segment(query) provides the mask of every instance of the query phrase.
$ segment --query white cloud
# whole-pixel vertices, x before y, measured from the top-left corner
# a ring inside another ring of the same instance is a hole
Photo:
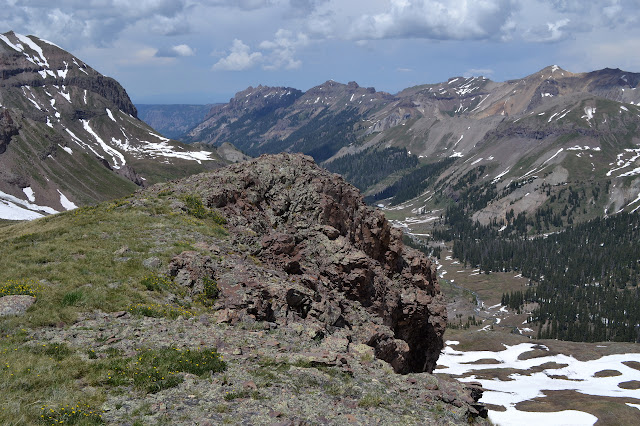
[[[213,65],[212,69],[216,71],[238,71],[252,68],[263,60],[263,55],[259,52],[252,52],[249,46],[245,44],[239,39],[235,39],[233,42],[230,53]]]
[[[503,27],[518,7],[518,3],[514,0],[460,0],[456,1],[446,0],[390,0],[390,7],[384,12],[373,15],[365,15],[355,21],[350,32],[350,37],[354,39],[414,38],[437,39],[442,40],[449,39],[461,40],[470,39],[488,39],[498,37],[501,33]]]
[[[181,45],[173,46],[172,49],[179,56],[184,56],[182,57],[191,56],[195,56],[195,50],[189,46],[185,44],[179,44]]]
[[[297,33],[295,36],[290,30],[279,29],[276,33],[273,41],[262,41],[259,48],[272,51],[267,56],[267,60],[263,68],[268,70],[287,69],[296,69],[300,67],[302,63],[300,60],[295,59],[295,54],[297,49],[307,45],[309,41],[308,37],[302,33]]]

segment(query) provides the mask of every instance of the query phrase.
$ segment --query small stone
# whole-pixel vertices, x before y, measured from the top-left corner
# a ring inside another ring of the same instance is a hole
[[[278,418],[283,416],[283,413],[279,411],[273,411],[273,410],[269,412],[269,416],[272,418]]]
[[[243,353],[242,349],[240,348],[235,348],[232,353],[234,355],[242,355]]]
[[[123,254],[128,253],[131,251],[127,245],[123,246],[119,249],[113,252],[114,255],[122,256]]]
[[[243,383],[243,388],[249,390],[257,390],[257,386],[255,382],[253,381],[247,381]]]
[[[119,312],[114,312],[112,315],[116,318],[120,318],[125,316],[126,314],[127,316],[127,311],[117,311]]]
[[[157,257],[151,257],[144,260],[143,260],[142,264],[145,268],[155,270],[155,269],[159,269],[162,265],[162,264],[161,260]]]

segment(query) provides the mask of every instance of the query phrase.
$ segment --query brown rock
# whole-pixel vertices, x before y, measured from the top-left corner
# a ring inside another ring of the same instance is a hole
[[[218,264],[209,257],[193,252],[185,252],[174,258],[169,266],[169,274],[197,294],[203,277],[216,277],[226,312],[218,316],[218,322],[240,321],[244,318],[281,324],[304,322],[304,330],[313,330],[313,339],[321,339],[341,328],[349,329],[354,343],[366,343],[374,347],[376,356],[389,362],[400,373],[432,371],[443,346],[442,338],[447,320],[445,304],[438,285],[434,268],[423,254],[402,244],[401,231],[392,227],[381,212],[366,205],[356,188],[348,184],[340,177],[316,166],[311,158],[302,155],[280,154],[260,158],[205,174],[190,177],[173,185],[175,195],[198,193],[207,207],[219,209],[226,218],[232,242],[250,248],[262,264],[272,269],[269,273],[243,258],[234,259],[233,271],[221,272]],[[269,278],[285,273],[276,280]]]

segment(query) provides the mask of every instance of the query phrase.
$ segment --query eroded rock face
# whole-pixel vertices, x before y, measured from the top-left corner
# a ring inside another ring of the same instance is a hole
[[[233,321],[246,315],[265,321],[282,322],[301,321],[322,337],[339,329],[348,331],[349,339],[374,346],[376,356],[387,361],[400,373],[432,371],[443,346],[442,336],[446,325],[446,309],[431,262],[420,253],[403,245],[400,231],[391,227],[381,212],[365,205],[358,191],[340,177],[317,166],[310,157],[288,154],[268,156],[206,174],[190,177],[171,186],[176,194],[199,194],[207,206],[220,210],[227,219],[233,244],[251,254],[254,260],[238,260],[225,266],[194,252],[184,253],[172,263],[170,274],[195,284],[200,273],[209,274],[219,282],[224,321]],[[151,189],[159,192],[164,187],[158,186]]]

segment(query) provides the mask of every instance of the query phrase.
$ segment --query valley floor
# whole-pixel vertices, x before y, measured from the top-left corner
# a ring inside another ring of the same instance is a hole
[[[485,274],[479,270],[464,265],[452,257],[451,247],[442,246],[441,258],[435,263],[441,287],[448,301],[448,326],[445,336],[446,346],[438,361],[436,373],[455,378],[462,382],[480,383],[485,391],[480,401],[489,406],[489,420],[498,425],[637,425],[640,421],[640,344],[613,342],[589,343],[554,340],[536,340],[537,327],[527,323],[528,314],[534,306],[525,304],[522,312],[518,313],[500,303],[503,293],[527,290],[528,279],[514,272]],[[424,194],[419,200],[384,210],[385,215],[407,234],[419,238],[429,236],[434,222],[440,220],[441,211],[423,212],[415,207],[421,205],[430,194]]]
[[[640,419],[640,348],[637,344],[612,342],[596,343],[569,342],[554,340],[536,340],[534,327],[528,324],[526,310],[519,314],[499,303],[503,292],[522,290],[526,287],[527,280],[513,273],[480,274],[477,270],[465,267],[452,258],[449,251],[444,250],[437,268],[443,291],[447,295],[450,326],[445,334],[446,346],[438,362],[437,373],[449,375],[463,382],[480,383],[485,390],[481,401],[489,407],[489,419],[499,425],[543,424],[548,425],[586,425],[599,424],[635,425]]]

